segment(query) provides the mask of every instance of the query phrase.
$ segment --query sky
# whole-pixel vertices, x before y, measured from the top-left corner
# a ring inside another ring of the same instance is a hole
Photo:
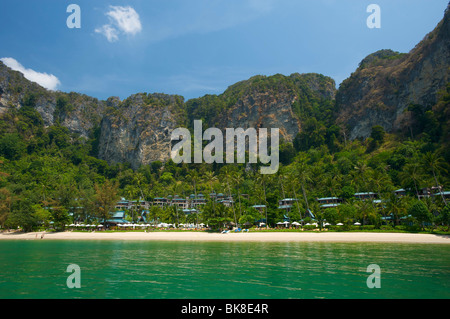
[[[21,72],[28,78],[52,90],[83,93],[100,99],[116,96],[122,99],[139,92],[177,94],[189,99],[211,94],[222,94],[228,86],[256,75],[265,75],[301,73],[319,73],[334,78],[337,86],[354,72],[363,58],[379,49],[390,49],[401,52],[408,52],[436,27],[443,16],[449,0],[205,0],[41,0],[37,1],[21,0],[8,1],[0,0],[0,61]],[[373,11],[367,12],[367,7],[375,3],[380,10],[379,28],[369,28],[367,20],[373,21]],[[79,7],[79,19],[74,19],[73,13],[72,3]]]

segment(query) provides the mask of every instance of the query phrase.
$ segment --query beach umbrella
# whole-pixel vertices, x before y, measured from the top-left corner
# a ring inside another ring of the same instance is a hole
[[[335,225],[339,226],[342,226],[344,224],[341,223],[339,223]]]
[[[359,222],[357,222],[353,224],[356,225],[358,226],[361,225]]]

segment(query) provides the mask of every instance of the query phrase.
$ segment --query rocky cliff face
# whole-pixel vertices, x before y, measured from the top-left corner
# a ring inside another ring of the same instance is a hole
[[[444,18],[433,31],[408,54],[401,54],[388,50],[382,50],[370,55],[362,61],[358,69],[346,80],[341,84],[336,99],[337,121],[348,124],[350,128],[350,134],[352,139],[359,137],[368,137],[371,132],[371,128],[376,125],[381,125],[389,132],[394,132],[402,128],[408,121],[405,111],[410,104],[418,104],[427,107],[435,104],[438,98],[438,92],[443,89],[449,81],[450,65],[450,10],[447,8]]]
[[[45,126],[50,126],[59,123],[69,129],[72,133],[76,133],[83,137],[88,138],[92,129],[99,124],[106,106],[105,102],[88,96],[76,93],[68,93],[48,91],[34,82],[29,81],[19,72],[11,70],[0,61],[0,115],[9,110],[20,108],[24,105],[25,101],[32,104],[42,117]]]
[[[306,106],[310,104],[334,100],[336,89],[334,79],[318,74],[296,74],[290,76],[276,75],[268,77],[262,76],[256,76],[231,86],[222,94],[218,96],[207,96],[187,102],[190,124],[193,120],[204,119],[209,127],[214,126],[224,131],[227,128],[269,128],[280,128],[280,136],[286,141],[291,142],[300,131],[302,126],[301,112],[299,106]]]
[[[174,129],[181,126],[185,126],[184,102],[182,96],[173,96],[161,94],[135,94],[122,102],[117,98],[108,98],[107,103],[107,109],[101,124],[101,130],[99,144],[99,158],[112,163],[119,163],[128,162],[134,168],[159,160],[164,162],[170,158],[170,152],[171,134]]]

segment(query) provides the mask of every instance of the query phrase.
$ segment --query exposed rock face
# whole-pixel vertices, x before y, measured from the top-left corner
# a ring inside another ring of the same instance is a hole
[[[252,77],[248,80],[237,83],[231,86],[222,94],[218,96],[207,96],[186,102],[190,121],[206,118],[207,126],[215,126],[222,130],[229,128],[269,128],[280,128],[280,135],[285,141],[292,142],[301,129],[302,123],[295,105],[305,104],[327,100],[334,100],[336,89],[334,79],[318,74],[293,74],[289,76],[278,75],[269,77],[261,76]]]
[[[386,131],[393,132],[406,125],[407,119],[404,112],[410,104],[418,104],[424,107],[430,106],[436,103],[439,91],[443,89],[449,81],[450,65],[450,24],[449,20],[450,10],[447,8],[444,18],[433,31],[408,54],[401,54],[388,50],[382,50],[370,55],[362,61],[359,68],[346,80],[341,84],[336,99],[337,118],[338,122],[346,123],[350,128],[350,134],[352,139],[359,137],[369,137],[372,126],[379,125],[384,127]]]
[[[101,131],[99,143],[99,158],[106,160],[110,163],[118,163],[129,162],[134,169],[158,160],[164,162],[170,158],[170,152],[171,134],[174,129],[181,126],[185,126],[184,102],[182,97],[159,94],[136,94],[121,103],[117,98],[109,98],[107,102],[108,107],[101,124]]]
[[[33,101],[30,102],[42,117],[45,126],[49,126],[54,125],[58,122],[69,129],[72,133],[76,133],[83,137],[87,138],[93,128],[99,124],[106,106],[105,102],[88,96],[76,93],[68,93],[48,91],[34,82],[29,81],[19,72],[11,70],[0,61],[0,114],[9,111],[7,109],[22,108],[26,100]]]

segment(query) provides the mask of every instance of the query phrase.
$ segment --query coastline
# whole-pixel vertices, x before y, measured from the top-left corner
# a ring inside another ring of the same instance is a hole
[[[444,244],[450,244],[450,236],[446,235],[398,233],[338,232],[324,232],[320,233],[308,232],[295,232],[291,233],[277,232],[230,233],[226,234],[201,232],[125,232],[109,233],[101,232],[72,232],[50,233],[41,232],[23,233],[0,233],[0,240],[105,240],[138,241],[176,241],[227,242],[339,242],[356,243],[360,242],[379,243]]]

